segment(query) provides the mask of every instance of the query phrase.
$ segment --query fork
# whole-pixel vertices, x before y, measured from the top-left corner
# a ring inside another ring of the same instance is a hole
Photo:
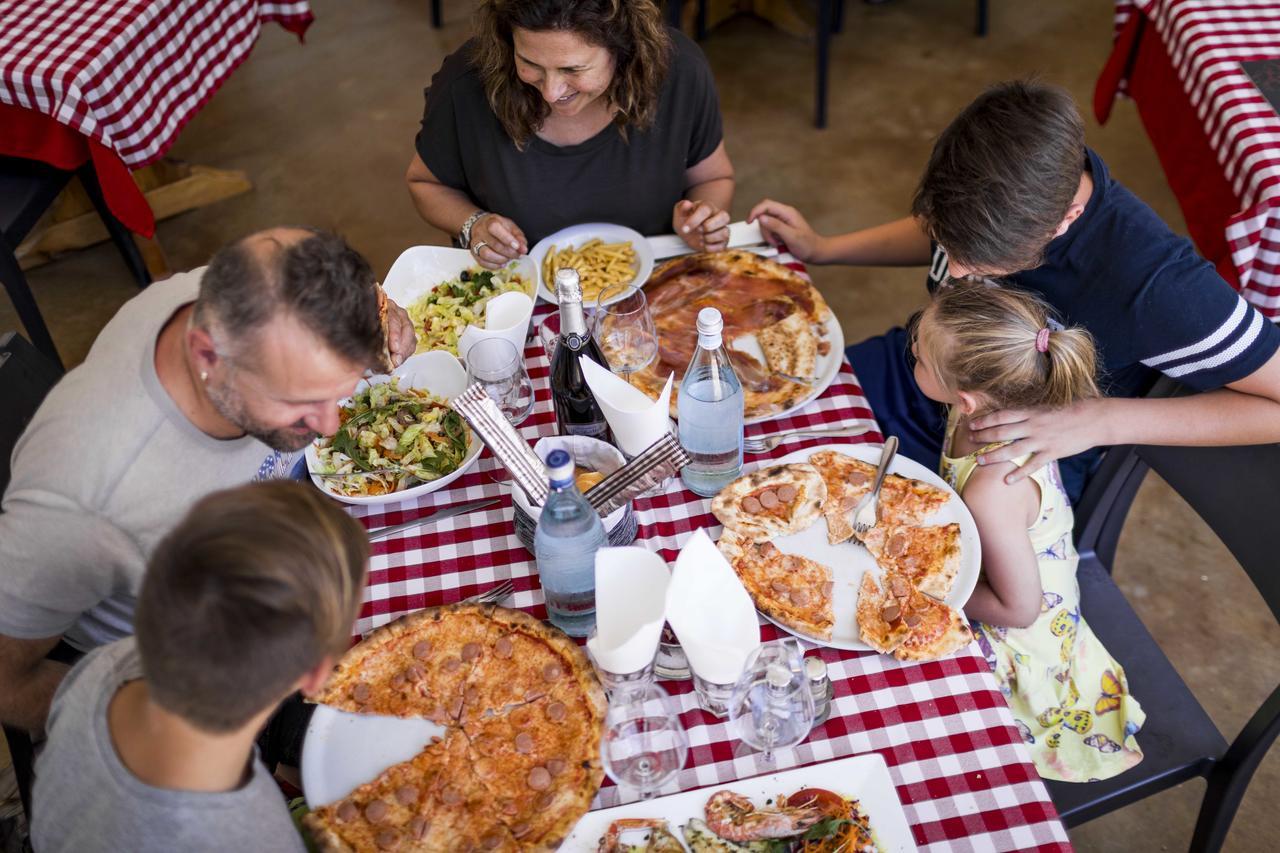
[[[886,475],[898,449],[898,439],[891,435],[886,439],[872,490],[860,500],[853,514],[853,525],[856,533],[860,539],[878,524],[878,497]]]
[[[743,444],[745,452],[755,454],[765,453],[771,451],[781,443],[795,438],[810,437],[824,438],[833,437],[856,437],[864,434],[871,430],[869,426],[854,427],[826,430],[818,430],[800,431],[769,436],[762,438],[745,438]]]
[[[461,604],[480,604],[497,603],[509,596],[514,592],[514,585],[512,581],[507,580],[483,592],[465,599],[459,602]]]

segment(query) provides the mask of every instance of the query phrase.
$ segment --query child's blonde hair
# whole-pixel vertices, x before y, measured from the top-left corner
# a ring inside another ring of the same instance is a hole
[[[1100,395],[1096,380],[1096,353],[1092,336],[1082,328],[1051,327],[1052,310],[1037,297],[1024,291],[994,283],[951,280],[939,287],[922,317],[937,334],[930,334],[918,345],[925,346],[941,383],[950,390],[983,394],[1001,408],[1045,406],[1057,407]]]

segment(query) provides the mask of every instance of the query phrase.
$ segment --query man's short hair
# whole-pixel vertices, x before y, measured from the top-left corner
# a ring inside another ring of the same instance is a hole
[[[1072,98],[1064,89],[1036,81],[999,83],[987,89],[951,122],[936,142],[913,201],[912,210],[929,235],[957,262],[985,273],[1007,273],[1033,268],[1042,261],[1044,250],[1064,218],[1077,191],[1086,160],[1083,123]]]
[[[377,281],[367,261],[337,234],[301,227],[308,235],[298,240],[276,242],[253,235],[226,246],[213,256],[202,278],[194,321],[219,333],[230,343],[244,341],[278,315],[289,314],[314,333],[335,353],[358,365],[371,366],[381,363],[385,342],[379,307]]]
[[[159,705],[207,732],[233,731],[286,696],[293,684],[328,655],[338,655],[348,642],[361,599],[368,558],[367,536],[361,525],[309,485],[275,480],[214,493],[201,500],[152,553],[135,613],[136,639],[150,694]]]

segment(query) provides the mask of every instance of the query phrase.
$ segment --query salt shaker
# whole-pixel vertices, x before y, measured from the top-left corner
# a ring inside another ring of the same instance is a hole
[[[828,676],[827,665],[819,656],[806,657],[804,664],[804,670],[813,697],[815,710],[814,727],[819,726],[827,720],[830,714],[833,692],[833,686]]]

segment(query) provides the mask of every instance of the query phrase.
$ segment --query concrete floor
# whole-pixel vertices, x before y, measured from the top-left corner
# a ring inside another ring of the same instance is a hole
[[[760,21],[741,17],[716,30],[704,44],[720,86],[728,148],[739,173],[735,219],[766,194],[798,205],[820,230],[846,230],[902,216],[935,134],[988,82],[1034,74],[1067,87],[1087,109],[1095,78],[1110,48],[1113,6],[1110,0],[1077,0],[1071,3],[994,3],[990,37],[980,41],[972,35],[973,4],[956,0],[897,0],[882,6],[848,2],[846,31],[833,42],[830,129],[812,129],[813,45],[778,35]],[[392,0],[360,4],[313,0],[317,18],[304,47],[277,27],[266,28],[254,53],[183,132],[171,155],[203,164],[247,170],[256,185],[254,192],[160,223],[159,236],[175,270],[198,266],[226,241],[271,224],[301,223],[340,230],[382,273],[408,245],[447,241],[413,212],[402,179],[422,109],[422,89],[445,54],[468,37],[467,3],[446,3],[446,27],[433,32],[422,0]],[[1280,629],[1243,573],[1199,519],[1162,482],[1145,485],[1125,531],[1116,575],[1128,597],[1224,733],[1233,736],[1280,679]],[[111,246],[101,246],[65,256],[31,273],[29,279],[67,362],[80,362],[98,330],[135,289]],[[923,297],[921,270],[817,269],[813,276],[838,314],[848,340],[855,341],[902,320]],[[1178,850],[1188,843],[1203,786],[1195,781],[1071,832],[1081,850]],[[1132,105],[1121,103],[1104,129],[1086,115],[1090,140],[1117,176],[1181,232],[1184,223]],[[1280,753],[1262,763],[1226,846],[1233,851],[1270,850],[1280,829],[1280,812],[1269,806],[1280,793]],[[0,306],[0,330],[17,327],[6,300]],[[1158,702],[1147,702],[1148,714],[1160,714]]]

